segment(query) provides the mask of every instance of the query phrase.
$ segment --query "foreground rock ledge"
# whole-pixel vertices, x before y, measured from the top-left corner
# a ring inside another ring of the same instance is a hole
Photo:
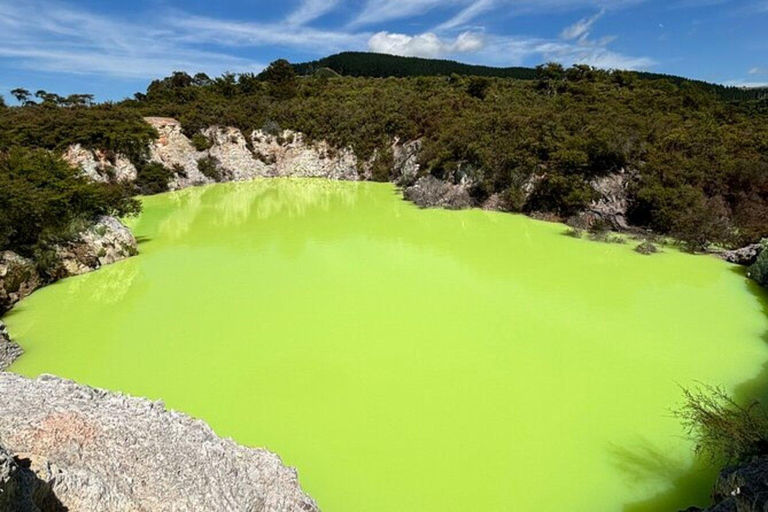
[[[113,512],[205,510],[210,511],[318,511],[317,505],[300,488],[295,470],[285,467],[277,455],[262,449],[247,448],[227,439],[221,439],[203,422],[164,408],[164,404],[87,387],[51,376],[31,380],[9,373],[0,374],[0,510],[67,510],[71,512],[103,510]]]

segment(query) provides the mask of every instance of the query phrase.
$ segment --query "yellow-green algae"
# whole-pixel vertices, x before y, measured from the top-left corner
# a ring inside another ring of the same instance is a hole
[[[635,254],[631,247],[596,243],[563,236],[566,227],[512,215],[479,211],[420,210],[402,200],[391,185],[310,180],[269,180],[198,188],[144,199],[144,213],[131,224],[140,242],[140,256],[36,292],[5,318],[11,331],[27,352],[11,370],[30,376],[49,372],[91,385],[164,400],[168,406],[204,419],[221,435],[275,451],[298,470],[302,484],[326,512],[459,511],[650,511],[679,508],[706,500],[712,469],[693,469],[691,447],[670,411],[680,400],[680,386],[700,381],[734,389],[742,382],[757,379],[767,358],[763,303],[741,274],[713,258],[689,256],[668,250],[651,258]]]

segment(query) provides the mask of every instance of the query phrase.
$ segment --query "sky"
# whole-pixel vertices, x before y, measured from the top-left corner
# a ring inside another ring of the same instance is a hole
[[[16,87],[67,94],[92,93],[99,100],[118,100],[145,90],[149,82],[177,70],[214,76],[226,72],[258,72],[278,57],[299,63],[343,51],[366,51],[433,58],[446,58],[470,63],[500,66],[534,66],[544,62],[583,63],[603,68],[635,69],[679,75],[728,85],[747,86],[768,85],[768,0],[239,0],[82,0],[0,0],[0,94],[11,104],[10,90]]]

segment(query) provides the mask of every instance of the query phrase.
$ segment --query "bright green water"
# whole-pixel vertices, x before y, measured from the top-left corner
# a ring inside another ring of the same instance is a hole
[[[220,435],[275,451],[298,469],[302,484],[326,512],[636,511],[676,510],[708,494],[708,474],[690,470],[690,447],[668,410],[680,402],[679,386],[698,381],[729,387],[757,377],[767,356],[763,307],[742,276],[713,258],[687,256],[670,251],[651,257],[636,255],[630,246],[609,245],[563,237],[564,227],[497,212],[420,210],[401,200],[391,185],[273,180],[193,189],[145,199],[145,213],[131,224],[141,241],[140,256],[39,291],[7,316],[8,326],[28,352],[12,369],[26,375],[53,373],[93,385],[165,400],[168,406],[207,420]],[[658,495],[657,501],[633,504]]]

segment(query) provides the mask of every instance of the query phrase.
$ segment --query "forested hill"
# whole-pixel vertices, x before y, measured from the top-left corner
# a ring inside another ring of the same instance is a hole
[[[343,76],[380,78],[391,77],[440,76],[460,75],[511,78],[523,80],[534,80],[538,77],[536,68],[516,67],[494,67],[473,65],[447,60],[429,59],[362,52],[344,52],[315,61],[292,65],[299,75],[311,75],[321,70],[331,70]],[[724,100],[756,100],[768,98],[768,88],[756,88],[750,89],[721,85],[677,76],[645,72],[632,72],[638,78],[644,80],[667,80],[677,85],[690,84],[713,93]]]
[[[534,68],[516,67],[501,68],[466,64],[448,60],[428,59],[412,57],[403,57],[383,54],[360,52],[344,52],[311,62],[294,64],[294,69],[301,75],[310,75],[321,69],[330,69],[341,75],[347,76],[381,78],[390,77],[445,76],[455,74],[469,76],[478,76],[512,78],[527,80],[536,79],[537,73]]]

